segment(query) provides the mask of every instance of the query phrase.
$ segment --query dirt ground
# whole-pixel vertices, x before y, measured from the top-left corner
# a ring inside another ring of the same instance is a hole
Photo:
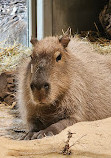
[[[17,115],[17,110],[11,110],[10,107],[4,107],[2,104],[0,107],[0,136],[1,134],[0,141],[0,158],[68,158],[66,157],[75,158],[111,158],[111,118],[109,118],[102,120],[91,122],[81,122],[69,127],[61,132],[61,133],[55,136],[50,137],[41,139],[42,140],[28,140],[30,141],[24,140],[25,141],[18,140],[24,133],[25,129],[21,120]],[[71,138],[70,138],[68,146],[66,146],[66,143],[68,139],[68,132],[69,130],[72,134],[73,133]],[[64,151],[66,155],[63,154]]]

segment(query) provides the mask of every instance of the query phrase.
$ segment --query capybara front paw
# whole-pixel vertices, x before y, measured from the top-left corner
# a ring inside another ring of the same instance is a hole
[[[31,140],[36,139],[42,139],[44,137],[53,136],[54,135],[52,131],[40,130],[42,131],[36,132],[38,133],[34,133],[34,134],[31,139]]]
[[[20,140],[31,140],[31,139],[35,132],[33,132],[29,131],[29,132],[25,134],[25,135],[20,138]]]
[[[44,137],[53,136],[54,135],[52,131],[40,130],[42,131],[36,132],[29,132],[26,134],[24,134],[26,135],[22,137],[21,140],[29,140],[38,139],[42,139]]]

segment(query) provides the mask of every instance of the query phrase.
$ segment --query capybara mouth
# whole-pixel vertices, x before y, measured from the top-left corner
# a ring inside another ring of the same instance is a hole
[[[40,104],[46,104],[47,102],[47,98],[42,98],[38,99]]]
[[[48,96],[47,95],[43,95],[42,93],[42,95],[38,94],[37,95],[33,95],[33,100],[37,103],[42,104],[46,104],[50,101],[48,101]]]

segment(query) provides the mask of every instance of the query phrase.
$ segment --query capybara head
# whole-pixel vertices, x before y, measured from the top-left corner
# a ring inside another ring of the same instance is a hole
[[[36,39],[32,39],[31,42],[33,45],[34,46],[33,51],[31,55],[31,60],[29,66],[28,71],[30,71],[30,77],[29,82],[30,86],[30,90],[33,102],[38,103],[42,105],[49,104],[53,104],[63,96],[67,90],[69,85],[70,80],[69,82],[68,70],[69,72],[68,65],[68,59],[70,58],[68,53],[66,50],[66,48],[70,40],[68,37],[60,37],[62,38],[54,37],[47,37],[42,40],[38,41]]]

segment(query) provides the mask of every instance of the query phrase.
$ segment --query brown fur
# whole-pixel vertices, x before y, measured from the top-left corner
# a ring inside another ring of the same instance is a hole
[[[55,135],[68,126],[80,121],[89,121],[106,118],[111,116],[111,55],[101,55],[96,52],[90,44],[79,39],[75,37],[69,42],[68,47],[64,49],[57,37],[48,37],[36,43],[32,54],[33,58],[38,58],[38,62],[32,62],[33,66],[34,66],[33,71],[34,71],[31,75],[31,60],[29,59],[24,63],[22,64],[18,78],[18,90],[17,95],[19,107],[22,116],[25,120],[28,126],[30,131],[44,131],[44,133],[48,131],[52,131]],[[42,65],[45,69],[45,80],[49,82],[51,86],[50,91],[47,96],[43,98],[43,104],[38,100],[39,96],[45,96],[44,91],[45,90],[41,91],[41,95],[39,92],[32,93],[30,86],[32,79],[35,81],[42,80],[43,78],[38,79],[36,74],[37,70],[38,72],[37,65]],[[61,52],[63,58],[58,62],[56,62],[57,52]]]

